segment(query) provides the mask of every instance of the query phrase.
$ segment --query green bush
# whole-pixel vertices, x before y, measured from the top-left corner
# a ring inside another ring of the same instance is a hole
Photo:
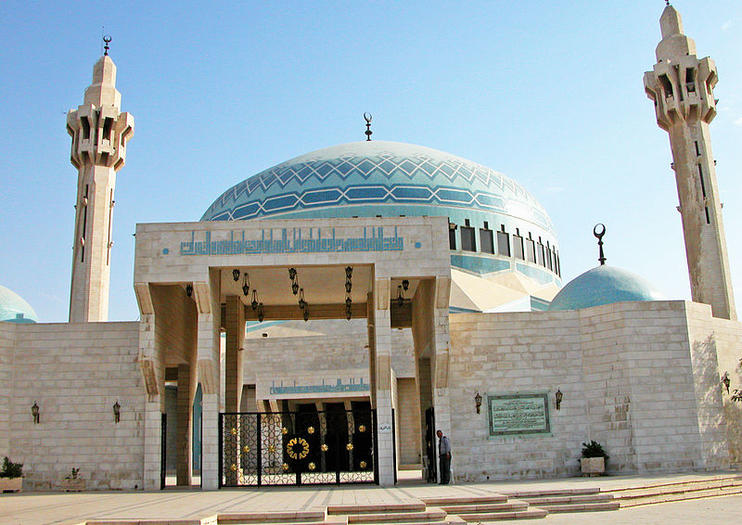
[[[582,443],[582,457],[585,458],[603,457],[606,461],[609,457],[601,445],[593,440],[588,443]]]
[[[8,457],[4,457],[2,468],[0,471],[0,477],[5,478],[15,478],[22,477],[22,469],[23,465],[19,463],[14,463],[10,461]]]

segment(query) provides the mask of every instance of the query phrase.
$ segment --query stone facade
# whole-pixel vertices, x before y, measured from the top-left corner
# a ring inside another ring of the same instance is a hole
[[[6,372],[0,404],[0,416],[5,415],[6,422],[0,425],[0,453],[24,464],[25,487],[29,489],[56,489],[72,468],[80,468],[80,476],[86,480],[86,488],[95,490],[143,488],[144,416],[145,400],[142,377],[137,362],[138,322],[124,323],[32,324],[19,325],[0,323],[0,374]],[[40,424],[34,424],[30,408],[35,402],[40,408]],[[121,408],[119,424],[114,421],[113,406],[117,401]]]
[[[647,472],[726,468],[739,457],[734,441],[739,429],[738,416],[726,422],[717,359],[739,351],[734,345],[741,332],[737,322],[721,326],[718,320],[712,318],[709,306],[679,301],[618,303],[577,311],[480,315],[466,314],[451,316],[451,404],[460,408],[452,417],[455,476],[459,479],[474,480],[576,475],[582,441],[600,441],[610,456],[608,472]],[[541,390],[549,392],[551,423],[550,435],[510,436],[489,436],[487,413],[475,414],[473,393],[507,393]],[[565,395],[559,411],[554,408],[554,394],[558,388]]]

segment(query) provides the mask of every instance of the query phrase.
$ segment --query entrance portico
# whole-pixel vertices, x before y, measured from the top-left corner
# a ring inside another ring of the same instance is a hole
[[[218,413],[240,411],[242,392],[246,321],[367,318],[368,343],[358,345],[361,352],[367,345],[371,408],[376,410],[378,480],[381,485],[393,485],[395,477],[393,418],[392,328],[412,327],[416,368],[416,384],[420,394],[421,428],[425,428],[424,413],[434,406],[437,427],[448,433],[450,424],[447,390],[450,267],[447,219],[423,217],[390,219],[265,220],[245,222],[210,222],[138,225],[136,237],[135,288],[141,314],[139,361],[148,395],[145,419],[145,486],[151,489],[160,487],[164,385],[167,369],[178,369],[178,485],[190,484],[190,432],[181,427],[191,425],[193,396],[199,383],[203,394],[202,486],[209,490],[220,486]],[[278,411],[276,401],[262,405]]]

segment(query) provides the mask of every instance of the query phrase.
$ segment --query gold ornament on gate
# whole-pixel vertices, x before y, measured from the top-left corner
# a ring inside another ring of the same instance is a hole
[[[348,451],[352,451],[353,449],[353,444],[351,443],[347,443],[346,448]]]
[[[309,470],[313,471],[316,468],[315,463],[311,462],[308,465]]]
[[[309,446],[308,442],[304,439],[295,437],[290,440],[287,445],[286,451],[290,458],[296,460],[300,460],[306,458],[309,452]],[[300,450],[296,450],[300,447]]]
[[[232,435],[236,435],[237,434],[237,430],[234,426],[230,431]]]
[[[359,432],[361,432],[362,433],[366,431],[366,426],[364,425],[360,425],[358,428]]]
[[[274,452],[275,454],[275,447],[272,443],[268,448],[269,453],[273,454]]]
[[[313,426],[311,426],[307,428],[308,435],[309,434],[313,434],[315,430]]]
[[[230,469],[233,471],[237,471],[237,467],[236,464],[232,463]]]
[[[243,451],[245,454],[249,453],[250,449],[251,448],[247,445],[246,444],[243,448]]]
[[[361,469],[365,469],[367,467],[367,463],[364,461],[360,461],[359,465]]]
[[[288,434],[288,432],[287,428],[284,427],[281,429],[281,433],[284,435]]]
[[[282,467],[284,471],[288,471],[289,469],[289,465],[287,463],[283,463]]]
[[[321,446],[321,450],[324,452],[326,452],[328,449],[328,445],[323,443]]]

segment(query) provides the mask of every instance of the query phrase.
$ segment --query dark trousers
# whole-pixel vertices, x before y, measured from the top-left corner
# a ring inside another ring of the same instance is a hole
[[[448,484],[450,481],[450,458],[448,454],[440,455],[440,484]]]

